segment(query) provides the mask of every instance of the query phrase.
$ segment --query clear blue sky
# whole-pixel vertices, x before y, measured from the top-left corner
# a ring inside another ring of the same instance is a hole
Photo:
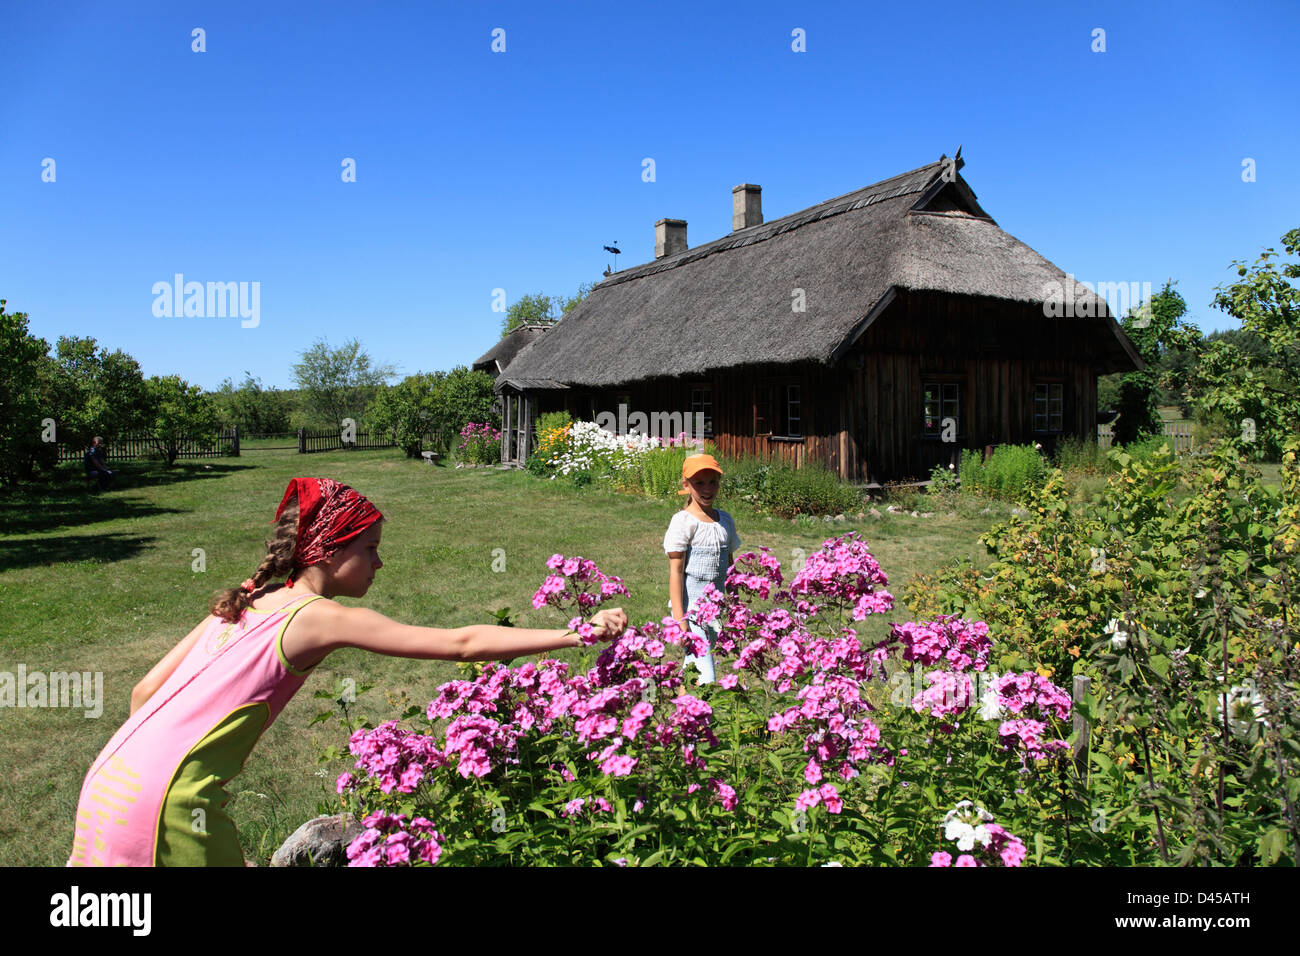
[[[97,1],[0,6],[7,69],[0,87],[0,295],[53,345],[60,334],[89,336],[134,355],[147,375],[176,373],[207,389],[250,372],[268,386],[292,387],[290,366],[313,341],[359,338],[376,363],[394,363],[402,375],[468,364],[500,337],[492,292],[569,294],[612,261],[601,247],[618,241],[622,269],[653,259],[653,222],[664,217],[687,219],[692,247],[729,233],[733,184],[760,183],[765,219],[776,218],[963,149],[963,175],[1000,226],[1084,282],[1178,282],[1193,321],[1206,331],[1237,325],[1210,306],[1214,285],[1231,280],[1230,261],[1254,258],[1300,220],[1300,124],[1294,88],[1300,7],[1294,0],[1247,3],[827,3],[647,3],[321,2],[105,3]],[[153,286],[179,273],[188,281],[260,282],[259,326],[245,329],[238,318],[155,317]],[[341,181],[343,159],[356,160],[356,183]],[[1091,52],[1093,29],[1105,29],[1105,53]],[[192,52],[193,28],[205,30],[206,53]],[[1257,181],[1242,182],[1243,159],[1255,160]],[[505,53],[492,52],[493,29],[505,29]],[[643,158],[655,159],[656,181],[642,181]],[[794,29],[806,31],[806,53],[792,51]],[[54,159],[55,182],[42,182],[44,159]]]

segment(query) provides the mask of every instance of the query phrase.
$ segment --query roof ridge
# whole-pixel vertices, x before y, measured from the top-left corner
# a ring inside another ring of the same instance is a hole
[[[717,252],[765,241],[793,228],[900,196],[924,192],[931,182],[929,175],[921,184],[909,183],[907,188],[891,190],[885,187],[896,181],[915,177],[928,170],[937,170],[948,162],[942,158],[936,161],[849,192],[779,218],[726,235],[678,254],[638,265],[614,274],[594,288],[599,289],[653,274],[698,260]]]

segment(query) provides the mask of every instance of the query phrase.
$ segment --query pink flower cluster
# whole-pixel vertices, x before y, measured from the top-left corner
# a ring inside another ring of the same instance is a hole
[[[441,837],[430,821],[423,817],[417,817],[408,823],[404,814],[389,815],[375,812],[363,820],[366,831],[352,841],[346,851],[350,867],[407,866],[417,860],[432,865],[437,863],[442,851]]]
[[[999,735],[1006,750],[1019,748],[1028,759],[1039,760],[1070,749],[1068,743],[1061,739],[1043,739],[1049,727],[1046,719],[1032,719],[1026,712],[1030,706],[1036,708],[1040,717],[1067,720],[1071,714],[1072,702],[1070,696],[1047,679],[1034,672],[1025,672],[1020,674],[1009,673],[995,680],[991,686],[997,697],[998,704],[1017,718],[1003,721],[999,728]]]
[[[941,718],[959,715],[972,705],[975,692],[970,678],[967,674],[942,671],[934,671],[925,675],[924,679],[929,686],[913,697],[911,704],[914,711],[921,713],[927,710],[932,717]]]
[[[894,624],[891,628],[890,641],[902,641],[904,660],[929,666],[945,660],[954,672],[973,670],[981,672],[986,669],[992,642],[988,635],[988,626],[983,622],[973,622],[962,619],[957,615],[943,615],[930,622]]]
[[[547,565],[552,571],[531,599],[535,610],[547,605],[563,610],[576,606],[580,614],[584,614],[614,595],[627,595],[627,590],[621,579],[603,574],[592,560],[555,554],[548,560]],[[593,643],[590,626],[582,634],[587,643]],[[569,623],[571,628],[579,630],[580,616]]]
[[[790,593],[796,600],[796,606],[802,613],[813,613],[818,609],[817,600],[851,606],[853,619],[860,622],[870,613],[882,613],[894,607],[892,594],[882,589],[889,581],[856,531],[825,543],[822,550],[809,556],[791,584]]]
[[[837,789],[834,785],[827,783],[816,789],[809,789],[804,791],[795,799],[795,812],[805,812],[820,803],[824,804],[828,812],[834,814],[839,814],[843,808],[843,803]]]
[[[349,738],[349,751],[358,758],[355,767],[378,781],[380,789],[385,793],[391,793],[395,789],[402,793],[411,793],[418,787],[427,772],[446,764],[446,756],[437,749],[433,738],[398,729],[395,721],[389,721],[371,730],[359,729]],[[352,774],[343,774],[337,781],[336,788],[340,794],[355,787],[356,781]]]

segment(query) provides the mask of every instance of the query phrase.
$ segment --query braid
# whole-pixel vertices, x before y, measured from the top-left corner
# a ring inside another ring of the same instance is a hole
[[[294,568],[294,557],[297,541],[298,504],[295,499],[287,505],[276,527],[273,540],[267,543],[267,553],[261,564],[252,576],[254,590],[260,589],[266,582],[286,578]],[[252,594],[238,587],[217,592],[210,612],[228,622],[238,621],[252,604]]]

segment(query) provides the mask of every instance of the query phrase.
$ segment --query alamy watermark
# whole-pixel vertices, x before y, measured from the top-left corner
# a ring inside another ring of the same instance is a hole
[[[596,416],[596,424],[603,429],[617,435],[624,435],[636,433],[659,438],[665,441],[676,439],[684,435],[687,441],[703,441],[705,434],[705,416],[703,412],[688,413],[655,411],[648,414],[640,411],[628,412],[627,404],[619,404],[617,417],[613,412],[603,411]]]
[[[173,282],[161,281],[153,284],[152,293],[155,297],[152,308],[153,315],[160,318],[182,317],[219,318],[240,316],[243,320],[240,326],[253,329],[260,324],[260,281],[222,282],[185,282],[183,274],[177,273]]]
[[[85,718],[99,718],[103,711],[103,672],[67,672],[55,671],[48,674],[40,672],[28,673],[25,665],[19,664],[16,672],[0,671],[0,707],[31,708],[64,708],[83,709]]]
[[[1137,308],[1136,328],[1147,328],[1150,324],[1150,304],[1152,296],[1151,282],[1100,282],[1095,284],[1077,281],[1072,274],[1066,274],[1066,282],[1052,281],[1042,284],[1043,312],[1046,317],[1096,317],[1100,315],[1094,297],[1076,295],[1075,284],[1083,286],[1091,294],[1105,301],[1112,316],[1121,318],[1129,314],[1130,310]]]

